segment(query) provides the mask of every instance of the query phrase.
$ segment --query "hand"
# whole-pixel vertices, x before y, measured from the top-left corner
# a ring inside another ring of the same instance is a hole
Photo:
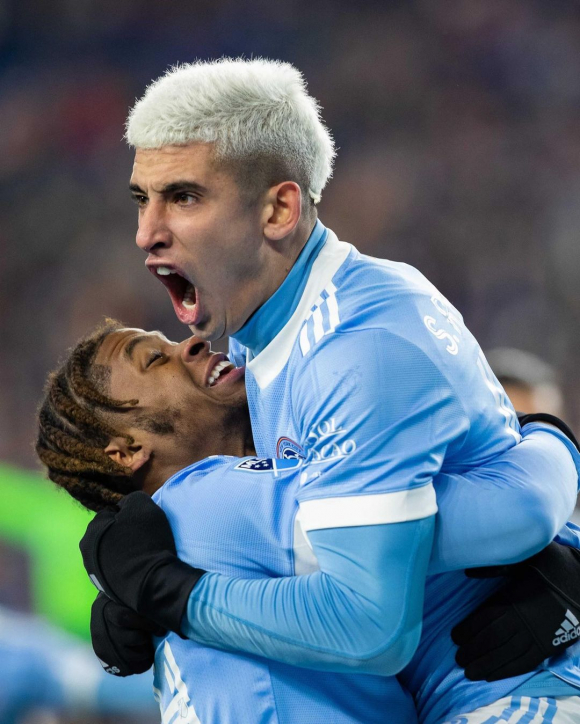
[[[181,623],[191,591],[204,572],[189,566],[178,559],[170,526],[164,512],[145,493],[138,491],[127,495],[118,505],[116,511],[100,511],[89,524],[86,532],[80,543],[85,568],[95,586],[113,600],[124,605],[165,629],[181,633]]]
[[[162,628],[135,613],[130,609],[109,599],[105,594],[99,593],[92,606],[90,628],[93,648],[100,662],[107,673],[121,677],[142,673],[150,669],[154,662],[153,635],[162,636],[165,632]]]
[[[452,630],[452,639],[459,647],[455,660],[463,668],[467,679],[493,681],[532,672],[547,658],[561,653],[580,638],[580,551],[553,542],[545,549],[526,561],[510,566],[475,569],[466,572],[474,578],[508,574],[508,580],[505,586],[493,595]]]

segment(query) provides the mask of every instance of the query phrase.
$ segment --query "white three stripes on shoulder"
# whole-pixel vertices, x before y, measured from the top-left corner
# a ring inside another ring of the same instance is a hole
[[[321,290],[326,290],[339,269],[346,260],[352,248],[351,245],[339,241],[334,233],[329,230],[327,240],[313,265],[300,302],[288,322],[266,348],[255,357],[247,361],[247,367],[252,373],[260,389],[266,389],[281,372],[289,360],[306,318],[316,305],[317,300],[322,297]],[[335,295],[327,304],[329,320],[335,320],[338,313]]]
[[[336,288],[331,281],[318,298],[306,318],[300,334],[300,346],[303,356],[307,354],[311,347],[322,339],[322,336],[333,333],[340,321],[338,305],[336,297]]]

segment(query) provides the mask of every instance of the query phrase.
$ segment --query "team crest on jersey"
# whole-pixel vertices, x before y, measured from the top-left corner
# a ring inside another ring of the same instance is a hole
[[[256,472],[268,472],[274,470],[274,464],[272,459],[260,458],[251,458],[242,461],[234,468]]]
[[[280,437],[277,443],[276,457],[280,459],[304,459],[305,457],[304,450],[298,443],[287,437]]]

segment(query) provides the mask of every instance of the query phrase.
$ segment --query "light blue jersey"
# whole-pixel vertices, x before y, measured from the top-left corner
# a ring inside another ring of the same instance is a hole
[[[157,644],[155,659],[155,689],[160,702],[163,723],[204,724],[309,724],[323,722],[335,724],[383,724],[387,710],[393,723],[412,724],[416,721],[413,703],[395,679],[377,676],[349,675],[310,671],[250,655],[225,652],[184,640],[172,632]],[[153,497],[168,516],[175,538],[178,555],[183,560],[211,571],[252,579],[275,576],[293,576],[296,572],[312,570],[312,554],[295,520],[297,510],[296,495],[299,488],[299,461],[277,461],[215,457],[188,467],[171,478]]]
[[[312,671],[250,655],[219,650],[170,634],[157,642],[155,661],[155,686],[164,724],[176,721],[192,724],[293,724],[328,721],[334,724],[385,722],[385,711],[394,724],[413,724],[416,716],[413,702],[394,677],[387,677]],[[163,508],[171,525],[180,559],[213,572],[249,579],[307,574],[319,567],[300,525],[297,497],[306,465],[299,459],[284,460],[251,458],[212,457],[178,472],[152,498]],[[519,685],[526,677],[499,684],[476,684],[465,680],[453,659],[455,649],[449,635],[450,628],[493,590],[497,583],[466,578],[463,573],[429,576],[424,632],[418,653],[399,679],[415,697],[421,721],[431,721],[493,701]],[[486,482],[479,471],[454,478],[466,486]],[[461,538],[449,555],[460,557]],[[511,451],[502,456],[504,464],[509,464]]]
[[[321,570],[297,577],[244,580],[237,574],[205,574],[191,594],[184,629],[192,641],[222,649],[261,653],[273,660],[336,672],[397,673],[410,662],[419,643],[425,585],[429,606],[424,635],[446,646],[447,659],[435,645],[421,660],[444,684],[433,688],[445,712],[453,710],[455,686],[444,688],[449,676],[463,677],[454,664],[449,632],[451,625],[487,596],[497,582],[464,582],[463,574],[442,574],[455,568],[518,561],[542,549],[554,536],[572,509],[578,481],[569,453],[553,438],[556,447],[532,464],[523,444],[514,411],[457,310],[417,271],[406,265],[364,257],[318,224],[286,281],[236,336],[231,349],[234,362],[246,365],[246,381],[256,446],[260,456],[305,457],[297,492],[297,524]],[[521,682],[505,682],[505,692],[484,683],[462,693],[464,703],[481,691],[482,704],[508,692]],[[485,544],[504,523],[511,532],[511,547]],[[561,501],[551,490],[546,501],[546,484],[552,478],[571,482]],[[439,529],[435,529],[437,480],[452,503],[439,513]],[[481,484],[473,489],[453,479],[477,470]],[[558,676],[576,677],[575,661],[558,662]],[[409,668],[407,681],[421,704],[421,692]],[[465,535],[463,560],[456,546],[447,543]],[[481,493],[492,499],[480,509],[473,503]],[[522,490],[529,484],[540,494],[524,497]],[[510,518],[504,501],[517,504]],[[460,525],[451,530],[448,522],[459,518]],[[426,579],[428,569],[443,575]],[[505,498],[492,494],[495,485]]]
[[[320,225],[322,244],[293,315],[264,349],[254,356],[251,339],[262,317],[282,304],[275,297],[285,291],[284,286],[252,317],[250,330],[244,328],[236,337],[249,342],[249,349],[242,353],[234,341],[231,348],[237,364],[246,364],[246,382],[257,454],[283,457],[300,448],[322,471],[333,467],[331,496],[381,494],[409,490],[433,512],[432,477],[440,471],[457,472],[481,465],[520,440],[519,428],[513,408],[483,357],[479,345],[464,325],[461,315],[419,271],[405,264],[367,258]],[[313,482],[304,487],[303,498],[321,498],[326,494]],[[363,469],[364,480],[351,474],[353,469]]]

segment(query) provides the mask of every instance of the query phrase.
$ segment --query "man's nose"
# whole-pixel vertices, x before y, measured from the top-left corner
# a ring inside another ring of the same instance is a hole
[[[193,362],[194,358],[206,356],[210,351],[210,343],[195,336],[193,336],[183,342],[183,348],[181,352],[182,360],[187,363]]]
[[[150,203],[147,207],[141,210],[139,217],[139,223],[136,238],[136,243],[139,248],[149,253],[169,247],[171,243],[171,234],[167,226],[160,210]]]

